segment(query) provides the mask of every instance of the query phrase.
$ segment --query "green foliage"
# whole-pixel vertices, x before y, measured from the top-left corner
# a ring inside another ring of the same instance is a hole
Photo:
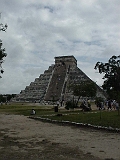
[[[2,40],[0,38],[0,69],[1,67],[0,72],[1,73],[3,74],[4,70],[2,68],[2,64],[4,61],[4,57],[8,56],[7,55],[5,52],[5,48],[2,49]],[[7,27],[8,27],[6,23],[4,26],[1,22],[0,27],[0,31],[6,31]],[[1,75],[0,77],[1,79]]]
[[[107,63],[97,62],[95,66],[95,69],[99,71],[100,75],[102,73],[104,74],[103,78],[104,80],[104,84],[103,82],[102,88],[106,91],[109,96],[109,98],[116,99],[120,104],[120,55],[118,56],[113,56],[109,59]]]
[[[77,101],[75,101],[73,102],[76,107],[78,106],[78,104],[80,97],[92,97],[92,98],[96,96],[96,94],[97,88],[95,83],[91,81],[84,81],[78,84],[73,84],[69,86],[69,90],[70,88],[73,92],[73,95],[78,97]]]
[[[75,96],[79,96],[80,98],[80,96],[85,97],[95,97],[96,96],[96,92],[97,88],[96,89],[96,84],[92,82],[84,81],[86,82],[81,82],[80,84],[74,85],[69,86],[72,88],[73,92],[73,93]]]
[[[3,25],[1,22],[0,27],[0,31],[6,31],[6,30],[8,26],[7,24]]]
[[[0,95],[0,102],[4,102],[3,103],[7,101],[10,101],[11,98],[15,97],[16,94],[7,94],[3,95]]]
[[[95,104],[99,103],[100,102],[104,102],[104,99],[101,97],[96,97],[95,100]]]
[[[65,109],[70,110],[68,109],[73,109],[77,107],[75,101],[74,100],[72,101],[67,101],[65,107]]]
[[[6,98],[4,97],[2,96],[4,95],[0,95],[0,102],[6,102]]]
[[[2,68],[2,64],[4,61],[4,57],[8,56],[7,55],[5,52],[5,49],[2,49],[2,41],[0,39],[0,69],[1,67],[0,72],[1,73],[5,72],[4,71]],[[1,75],[0,77],[1,79]]]

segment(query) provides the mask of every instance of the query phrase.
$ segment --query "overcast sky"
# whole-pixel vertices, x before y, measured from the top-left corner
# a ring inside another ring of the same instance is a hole
[[[113,55],[120,55],[120,0],[0,0],[0,8],[1,16],[0,23],[6,24],[7,22],[8,26],[7,32],[0,32],[0,38],[3,42],[3,46],[6,50],[7,56],[3,65],[2,65],[5,72],[0,80],[0,94],[16,93],[17,94],[32,82],[43,73],[52,64],[54,64],[54,57],[59,56],[66,56],[73,55],[77,60],[77,66],[85,73],[94,81],[99,85],[102,85],[102,76],[93,69],[97,61],[103,62],[107,62],[109,58]]]

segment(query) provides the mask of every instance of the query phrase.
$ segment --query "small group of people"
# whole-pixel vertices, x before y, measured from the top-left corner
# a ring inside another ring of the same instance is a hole
[[[97,104],[96,104],[98,109],[101,110],[106,110],[104,109],[111,110],[118,110],[119,108],[119,104],[116,100],[112,100],[110,99],[104,102],[105,101],[102,101],[97,102]]]
[[[57,100],[56,105],[61,107],[64,106],[64,100],[60,100],[62,101],[58,101]]]
[[[0,102],[0,105],[4,105],[3,104],[7,105],[9,101],[5,101],[7,102]]]
[[[106,105],[108,110],[118,110],[119,108],[119,103],[115,100],[108,100],[107,102],[106,100]]]
[[[105,105],[103,101],[98,101],[96,104],[97,108],[100,110],[105,110]]]
[[[91,107],[91,105],[90,100],[83,100],[83,101],[80,106],[81,109],[82,107],[82,111],[88,111],[92,110]]]

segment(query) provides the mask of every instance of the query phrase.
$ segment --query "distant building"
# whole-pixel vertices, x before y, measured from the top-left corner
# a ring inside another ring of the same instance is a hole
[[[34,82],[31,82],[29,86],[26,86],[25,90],[23,90],[12,100],[16,101],[20,101],[39,102],[43,102],[60,101],[64,101],[71,100],[73,96],[73,94],[71,90],[69,90],[68,86],[72,84],[79,84],[84,81],[84,82],[89,81],[93,82],[92,81],[86,74],[77,67],[77,61],[74,56],[62,56],[58,57],[55,57],[55,64],[50,66],[49,67],[48,69],[44,71],[45,72],[38,77],[40,78],[36,78]],[[97,86],[97,96],[105,97],[102,90],[99,86],[95,85]]]

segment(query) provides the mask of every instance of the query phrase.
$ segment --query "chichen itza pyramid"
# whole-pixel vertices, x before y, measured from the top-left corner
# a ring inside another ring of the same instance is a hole
[[[55,64],[51,65],[48,69],[44,71],[45,72],[38,77],[40,78],[36,78],[34,82],[31,82],[29,86],[26,86],[25,90],[23,90],[17,95],[16,96],[14,100],[16,101],[20,101],[39,102],[45,101],[48,102],[55,100],[53,101],[59,101],[63,100],[66,101],[72,99],[73,96],[72,91],[69,90],[68,87],[71,84],[78,84],[82,81],[92,81],[86,74],[77,67],[77,61],[74,56],[62,56],[58,57],[55,57]],[[102,94],[101,89],[98,87],[97,94],[97,95],[101,96]]]

